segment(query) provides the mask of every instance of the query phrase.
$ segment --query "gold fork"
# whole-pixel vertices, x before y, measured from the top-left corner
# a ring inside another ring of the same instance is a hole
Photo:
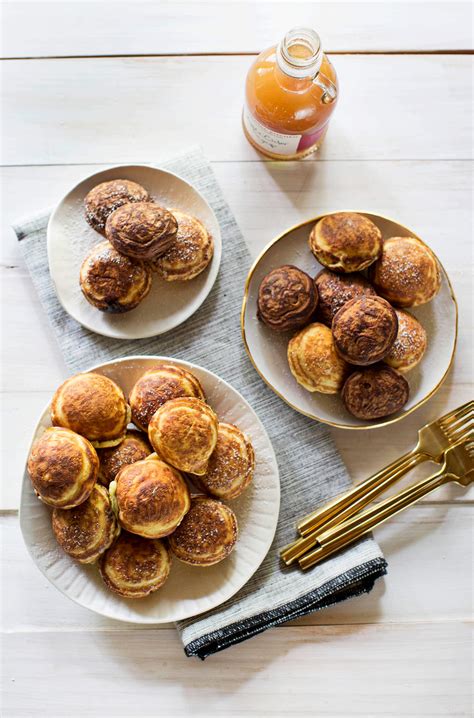
[[[451,447],[445,452],[443,465],[439,471],[402,491],[380,502],[375,506],[341,524],[335,526],[320,534],[317,541],[318,547],[299,559],[300,568],[306,569],[326,558],[367,533],[380,524],[441,486],[450,482],[455,482],[465,487],[474,482],[474,434],[471,434],[468,440]]]
[[[473,427],[472,420],[474,413],[474,401],[470,401],[423,427],[418,431],[418,441],[414,449],[393,462],[383,469],[343,494],[338,496],[326,505],[303,518],[297,525],[298,531],[303,537],[281,549],[280,554],[283,561],[289,565],[316,544],[317,534],[345,520],[366,506],[377,496],[382,493],[418,464],[430,460],[440,464],[443,459],[444,451],[454,444],[463,440]]]

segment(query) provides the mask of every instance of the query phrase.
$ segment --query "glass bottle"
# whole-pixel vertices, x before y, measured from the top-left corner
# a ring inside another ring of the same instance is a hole
[[[257,150],[274,159],[299,159],[318,149],[325,135],[331,115],[335,108],[338,94],[337,76],[333,66],[322,50],[319,37],[315,31],[305,28],[296,28],[288,32],[280,43],[260,53],[249,70],[246,82],[246,99],[243,112],[243,126],[246,137]]]

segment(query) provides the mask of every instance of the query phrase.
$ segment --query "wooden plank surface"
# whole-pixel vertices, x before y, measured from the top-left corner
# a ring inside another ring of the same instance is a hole
[[[2,57],[113,55],[171,55],[195,53],[254,53],[279,41],[286,31],[295,26],[312,26],[320,33],[325,50],[342,52],[365,51],[423,51],[468,49],[473,44],[469,29],[471,20],[470,4],[465,2],[230,2],[223,0],[212,2],[158,2],[136,0],[132,3],[116,0],[88,2],[25,2],[17,0],[4,3],[4,21],[5,28]]]
[[[225,656],[213,656],[203,663],[185,658],[175,630],[136,632],[102,632],[10,633],[4,636],[5,685],[4,710],[8,718],[36,716],[85,718],[91,716],[207,716],[252,718],[299,716],[370,716],[398,718],[405,716],[471,716],[470,674],[471,628],[461,621],[419,624],[293,627],[277,629],[226,651]]]
[[[376,530],[375,536],[383,550],[389,564],[389,572],[386,578],[379,581],[371,593],[297,620],[294,625],[311,625],[381,623],[469,620],[472,614],[473,590],[469,567],[473,558],[472,535],[474,513],[471,506],[453,505],[418,505]],[[23,543],[17,517],[11,515],[0,517],[0,534],[5,557],[0,572],[4,593],[1,621],[3,631],[16,632],[100,630],[119,631],[149,630],[148,626],[137,626],[102,618],[68,600],[53,587],[34,565]]]
[[[245,77],[251,60],[247,56],[229,57],[147,58],[118,58],[3,61],[3,139],[2,164],[15,165],[19,164],[148,162],[156,156],[171,155],[191,143],[200,142],[210,160],[260,161],[261,157],[247,142],[241,130],[241,114]],[[359,55],[335,57],[341,88],[340,100],[319,158],[325,160],[467,159],[471,145],[470,81],[472,62],[467,56],[375,56]]]
[[[195,142],[202,144],[254,256],[281,229],[318,213],[338,208],[361,208],[394,216],[428,240],[443,261],[453,281],[460,305],[461,329],[457,360],[448,381],[427,405],[393,429],[370,433],[370,453],[355,432],[332,432],[353,479],[360,479],[410,447],[416,427],[472,395],[472,277],[468,265],[471,250],[472,210],[470,197],[471,121],[471,58],[459,55],[334,55],[342,96],[323,150],[317,158],[301,163],[265,163],[241,136],[240,117],[244,79],[253,53],[274,42],[291,26],[307,23],[319,29],[325,49],[337,53],[465,51],[472,45],[470,4],[466,2],[146,2],[94,1],[26,2],[19,0],[2,4],[2,57],[69,57],[65,59],[2,62],[2,163],[2,204],[0,258],[3,369],[2,492],[0,499],[2,630],[2,715],[12,716],[205,716],[427,716],[472,715],[472,632],[472,494],[451,487],[381,527],[375,534],[389,561],[389,575],[368,595],[278,628],[202,663],[185,658],[174,628],[144,630],[102,619],[63,598],[34,567],[21,540],[17,516],[19,480],[33,422],[66,371],[8,225],[13,219],[54,203],[74,182],[105,163],[141,162],[156,163]],[[94,57],[106,55],[190,55],[205,57]]]

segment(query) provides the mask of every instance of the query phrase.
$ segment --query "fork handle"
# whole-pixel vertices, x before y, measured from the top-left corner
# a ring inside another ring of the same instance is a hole
[[[342,495],[337,497],[330,503],[307,517],[315,528],[298,539],[279,550],[281,558],[286,565],[290,565],[318,543],[319,535],[337,524],[341,524],[348,518],[371,503],[373,497],[378,495],[404,475],[414,466],[425,459],[426,455],[414,451],[405,455],[381,471]]]
[[[388,519],[414,503],[439,487],[455,478],[452,474],[441,471],[420,481],[397,494],[389,497],[371,508],[347,521],[332,528],[321,534],[318,538],[318,547],[298,560],[302,569],[306,569],[326,558],[350,543],[361,537]]]
[[[309,514],[297,523],[297,528],[301,536],[305,536],[316,531],[324,530],[352,515],[371,502],[373,498],[384,491],[417,465],[431,458],[426,454],[414,449],[396,460],[383,469],[334,499],[321,508]]]

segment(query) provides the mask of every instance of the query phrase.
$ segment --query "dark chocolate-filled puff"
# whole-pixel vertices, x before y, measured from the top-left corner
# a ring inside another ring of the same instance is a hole
[[[257,307],[257,318],[275,331],[282,331],[300,328],[309,322],[317,307],[318,295],[313,279],[307,274],[293,265],[284,265],[273,270],[264,277],[259,288]]]
[[[396,339],[398,326],[397,314],[388,302],[379,296],[364,296],[349,301],[335,314],[332,324],[332,330],[337,351],[344,360],[350,363],[363,366],[373,364],[383,359],[389,352]]]
[[[357,370],[349,376],[344,385],[342,392],[342,399],[348,411],[359,419],[368,420],[378,419],[396,413],[407,403],[409,396],[409,386],[407,381],[400,373],[388,366],[381,364],[373,367]]]

